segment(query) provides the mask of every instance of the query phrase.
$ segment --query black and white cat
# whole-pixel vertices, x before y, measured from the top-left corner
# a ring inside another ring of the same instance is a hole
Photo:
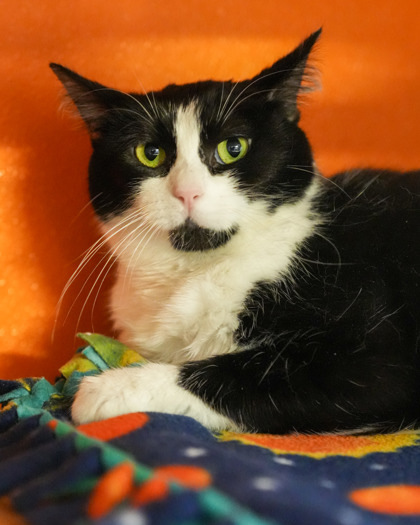
[[[90,196],[107,242],[119,265],[111,300],[111,313],[122,340],[152,361],[143,367],[114,369],[82,380],[71,411],[76,424],[141,410],[190,415],[211,429],[234,429],[272,433],[387,431],[417,425],[420,419],[420,174],[359,170],[324,179],[317,171],[307,138],[299,127],[298,94],[308,87],[307,58],[319,35],[317,31],[285,57],[250,80],[235,83],[210,81],[170,87],[147,94],[127,94],[90,81],[59,65],[51,64],[90,130],[93,148],[89,172]]]

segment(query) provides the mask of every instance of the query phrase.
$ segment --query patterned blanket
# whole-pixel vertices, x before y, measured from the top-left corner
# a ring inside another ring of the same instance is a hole
[[[420,524],[420,433],[412,431],[389,435],[357,436],[281,436],[224,432],[214,435],[190,418],[157,413],[137,413],[76,427],[72,425],[69,416],[70,403],[80,377],[116,366],[142,366],[142,358],[116,341],[94,334],[83,334],[86,345],[60,371],[62,376],[52,385],[42,377],[0,382],[0,525],[27,523],[37,525],[95,524],[106,525],[261,525],[265,524],[302,525],[330,525]]]

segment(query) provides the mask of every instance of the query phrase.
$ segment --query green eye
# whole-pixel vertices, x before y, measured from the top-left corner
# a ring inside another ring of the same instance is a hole
[[[247,154],[249,146],[249,140],[243,137],[233,137],[220,142],[217,146],[215,154],[216,160],[221,164],[230,164],[235,162],[241,159]]]
[[[152,168],[156,168],[163,164],[166,158],[166,154],[163,148],[162,148],[154,144],[149,143],[145,144],[141,144],[136,147],[135,152],[137,158],[144,166]]]

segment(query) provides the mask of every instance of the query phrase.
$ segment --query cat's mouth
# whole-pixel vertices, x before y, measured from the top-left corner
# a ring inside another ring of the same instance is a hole
[[[215,230],[203,228],[198,225],[192,220],[189,217],[182,225],[170,231],[169,238],[172,245],[176,250],[189,252],[196,251],[204,251],[213,250],[226,244],[238,230],[238,226],[234,226],[228,230],[217,231]]]

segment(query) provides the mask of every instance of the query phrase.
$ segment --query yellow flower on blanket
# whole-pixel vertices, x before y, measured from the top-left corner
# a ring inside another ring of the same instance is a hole
[[[120,342],[104,335],[89,333],[77,334],[83,340],[89,345],[79,349],[73,358],[60,368],[60,372],[67,380],[74,372],[78,372],[82,374],[95,371],[102,371],[111,368],[115,368],[136,365],[141,365],[147,362],[144,358],[137,353]]]
[[[73,372],[77,371],[78,372],[85,373],[93,370],[97,370],[97,366],[82,354],[78,353],[59,369],[60,373],[67,379],[71,376]]]

